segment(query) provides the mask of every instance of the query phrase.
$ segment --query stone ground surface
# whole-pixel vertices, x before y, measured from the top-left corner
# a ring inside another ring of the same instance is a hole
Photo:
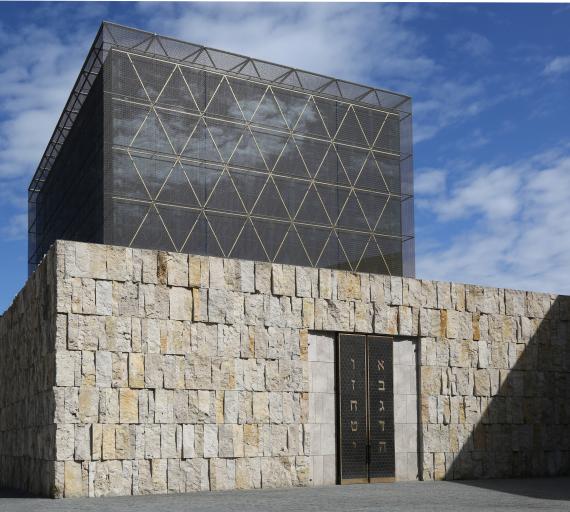
[[[142,512],[162,510],[170,512],[229,512],[264,511],[277,512],[348,511],[352,512],[449,511],[570,511],[570,478],[552,478],[548,479],[536,479],[440,482],[410,482],[390,484],[362,485],[246,491],[206,492],[188,494],[106,498],[91,498],[56,500],[29,497],[15,492],[0,490],[0,512],[30,512],[34,511],[83,512]]]

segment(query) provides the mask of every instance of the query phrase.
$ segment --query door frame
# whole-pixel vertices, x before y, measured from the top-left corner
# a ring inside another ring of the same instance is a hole
[[[371,334],[338,332],[335,338],[335,362],[334,366],[335,376],[335,409],[336,449],[336,462],[337,484],[341,485],[354,484],[383,483],[388,483],[395,482],[395,459],[393,476],[385,477],[370,477],[370,386],[368,338],[371,337],[384,339],[394,343],[394,337],[390,336]],[[361,478],[342,478],[342,424],[341,395],[341,379],[340,364],[341,336],[363,336],[365,347],[364,353],[365,379],[366,428],[367,446],[366,465],[367,477]],[[392,412],[392,444],[394,447],[395,437],[395,430],[394,417]],[[391,371],[392,381],[392,394],[391,399],[393,408],[394,393],[393,392],[393,358]]]

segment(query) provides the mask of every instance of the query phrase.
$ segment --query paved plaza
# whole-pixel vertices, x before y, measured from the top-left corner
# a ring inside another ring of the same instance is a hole
[[[30,497],[9,491],[0,491],[0,512],[79,512],[147,512],[154,511],[177,512],[266,512],[309,512],[348,511],[352,512],[447,511],[570,511],[570,478],[553,478],[549,479],[535,479],[447,482],[410,482],[390,484],[360,485],[249,491],[207,492],[188,494],[128,497],[54,500]]]

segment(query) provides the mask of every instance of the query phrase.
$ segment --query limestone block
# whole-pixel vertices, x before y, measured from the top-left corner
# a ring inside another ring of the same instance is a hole
[[[163,385],[163,358],[160,354],[148,353],[144,359],[144,371],[145,387],[152,388],[161,388]]]
[[[55,430],[55,449],[56,459],[59,460],[74,459],[74,447],[75,425],[71,424],[59,424]]]
[[[240,291],[247,293],[255,293],[255,264],[253,261],[239,260],[238,263],[239,267],[240,287]]]
[[[441,315],[440,311],[432,309],[420,308],[419,325],[419,331],[421,336],[436,337],[441,335]]]
[[[427,367],[423,366],[420,370],[420,378],[422,393],[428,395],[439,395],[441,388],[441,371],[439,368]]]
[[[349,272],[337,272],[337,298],[341,300],[361,300],[362,296],[361,283],[360,274]]]
[[[271,264],[269,263],[255,262],[255,292],[263,294],[271,294]]]
[[[180,458],[182,450],[182,444],[177,441],[177,425],[171,424],[163,424],[161,427],[161,458],[167,459],[172,458]]]
[[[128,387],[128,353],[118,353],[112,352],[112,387]]]
[[[193,300],[192,295],[192,291],[186,288],[176,287],[170,288],[170,318],[173,320],[192,320],[192,304]]]
[[[390,277],[390,305],[403,305],[403,282],[401,277]]]
[[[189,285],[188,274],[188,257],[186,254],[174,253],[169,253],[166,260],[167,276],[167,285],[172,286],[186,287]]]
[[[90,448],[91,452],[91,460],[100,460],[102,456],[102,443],[103,425],[99,424],[93,424],[90,426],[91,440],[91,444]]]
[[[151,424],[146,424],[144,427],[144,444],[145,458],[150,459],[160,459],[161,453],[161,425]]]
[[[165,319],[169,318],[170,302],[170,288],[163,286],[152,284],[141,284],[139,287],[139,306],[144,312],[144,316],[148,319]]]
[[[105,388],[99,390],[99,421],[102,423],[119,423],[119,395],[118,390],[114,389]]]
[[[485,397],[490,396],[490,379],[488,371],[486,369],[474,370],[474,392],[476,396],[481,396]]]
[[[80,462],[66,461],[64,468],[64,496],[67,498],[80,497],[85,495],[84,491],[82,469],[82,465]]]
[[[225,323],[226,319],[226,314],[228,302],[228,298],[227,291],[222,289],[210,289],[208,292],[208,317],[210,322],[219,323]]]
[[[244,299],[245,315],[245,321],[247,325],[254,325],[263,324],[264,310],[264,302],[263,295],[256,294],[254,295],[246,295]]]
[[[318,270],[313,268],[301,267],[296,267],[295,271],[296,275],[296,296],[305,298],[314,297],[318,292]]]
[[[313,329],[315,324],[315,313],[314,298],[304,298],[302,304],[302,326],[309,329]]]
[[[134,272],[133,252],[131,248],[112,246],[106,246],[106,257],[107,279],[114,281],[126,281],[130,279],[135,279]]]
[[[244,453],[245,457],[254,457],[260,455],[259,434],[259,429],[257,425],[253,424],[244,424],[243,427],[243,431]]]
[[[235,460],[229,459],[222,459],[212,458],[210,461],[210,478],[211,490],[231,490],[235,488],[236,483]]]
[[[204,424],[204,445],[203,452],[205,458],[209,458],[218,457],[218,426],[215,424]]]
[[[378,334],[383,334],[396,335],[398,332],[398,307],[392,307],[379,303],[374,303],[374,332]]]
[[[96,375],[96,387],[111,387],[112,381],[112,357],[111,352],[103,351],[98,351],[95,353]]]
[[[61,351],[56,354],[56,386],[74,386],[76,381],[76,374],[81,371],[81,353],[74,351],[69,352],[67,351]]]
[[[173,405],[174,399],[174,391],[163,389],[155,389],[155,423],[173,423],[174,415],[174,409]]]
[[[68,349],[73,350],[97,350],[106,343],[105,319],[101,317],[68,314],[68,324],[67,328],[68,332]]]
[[[120,423],[138,423],[139,419],[138,412],[138,394],[136,390],[128,389],[120,389],[119,394],[120,418]]]
[[[191,287],[201,287],[202,285],[206,286],[210,283],[203,283],[202,278],[201,258],[198,256],[188,255],[188,277],[189,281],[188,285]]]
[[[107,316],[105,319],[106,345],[99,347],[110,351],[127,352],[131,351],[131,317],[113,316]]]
[[[410,307],[400,306],[398,308],[398,333],[401,335],[407,335],[411,336],[413,333],[413,321],[412,310]]]
[[[118,316],[140,316],[141,310],[141,302],[139,294],[139,287],[138,283],[128,282],[120,282],[114,281],[112,284],[113,312]]]
[[[130,461],[135,455],[135,426],[131,425],[117,425],[115,428],[115,455],[117,459],[126,460]],[[130,485],[129,487],[129,493],[130,491]]]
[[[244,297],[241,293],[233,292],[227,292],[226,303],[226,322],[230,324],[242,324],[244,320]]]
[[[272,293],[276,295],[295,296],[295,267],[288,265],[274,264],[271,266],[272,270]]]
[[[237,423],[238,419],[238,414],[239,410],[238,403],[238,391],[225,391],[224,396],[224,423]]]
[[[255,423],[267,423],[269,420],[269,398],[268,393],[262,392],[254,392],[252,396],[252,400],[253,416]]]
[[[160,321],[156,319],[144,318],[141,321],[141,350],[146,353],[160,353],[161,341]]]
[[[369,274],[370,294],[370,299],[372,302],[385,303],[384,286],[384,276],[376,274]]]
[[[79,421],[82,423],[97,423],[99,412],[99,389],[92,387],[80,387],[79,392]]]
[[[186,424],[182,426],[183,437],[182,446],[182,458],[192,458],[196,456],[195,445],[195,425]]]
[[[65,246],[65,259],[66,263],[65,270],[66,275],[70,277],[84,277],[96,279],[107,279],[106,247],[102,245],[89,244],[76,242]]]
[[[113,289],[111,281],[95,281],[95,300],[96,304],[95,311],[97,315],[111,315],[113,312]]]
[[[204,322],[208,321],[208,293],[206,289],[196,288],[192,288],[193,304],[193,322]]]
[[[261,462],[262,487],[267,488],[288,487],[292,485],[293,481],[292,475],[294,464],[294,459],[290,457],[262,457]]]
[[[256,489],[261,488],[261,459],[256,457],[254,458],[243,458],[237,459],[235,468],[236,474],[236,480],[235,485],[236,489]]]
[[[373,332],[374,305],[371,303],[360,302],[356,302],[354,307],[355,321],[355,329],[357,332],[368,333]]]
[[[466,310],[470,312],[477,312],[489,314],[499,314],[499,304],[500,298],[498,289],[471,285],[466,286]]]
[[[130,388],[144,388],[145,384],[144,367],[144,354],[130,353],[128,356],[128,383]]]
[[[354,324],[351,325],[351,317],[354,322],[353,309],[353,303],[346,301],[336,300],[332,300],[326,302],[326,315],[323,322],[323,327],[325,330],[338,331],[350,331],[354,330]]]
[[[164,389],[181,389],[185,387],[185,383],[186,361],[184,356],[174,355],[166,355],[163,357],[164,371]]]

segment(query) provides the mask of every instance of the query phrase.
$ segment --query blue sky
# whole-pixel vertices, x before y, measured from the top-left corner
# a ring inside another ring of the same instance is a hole
[[[408,4],[308,4],[120,3],[1,3],[0,12],[0,311],[5,309],[26,280],[27,187],[102,18],[183,39],[409,94],[414,98],[414,138],[416,193],[416,276],[570,294],[570,52],[570,5]]]

